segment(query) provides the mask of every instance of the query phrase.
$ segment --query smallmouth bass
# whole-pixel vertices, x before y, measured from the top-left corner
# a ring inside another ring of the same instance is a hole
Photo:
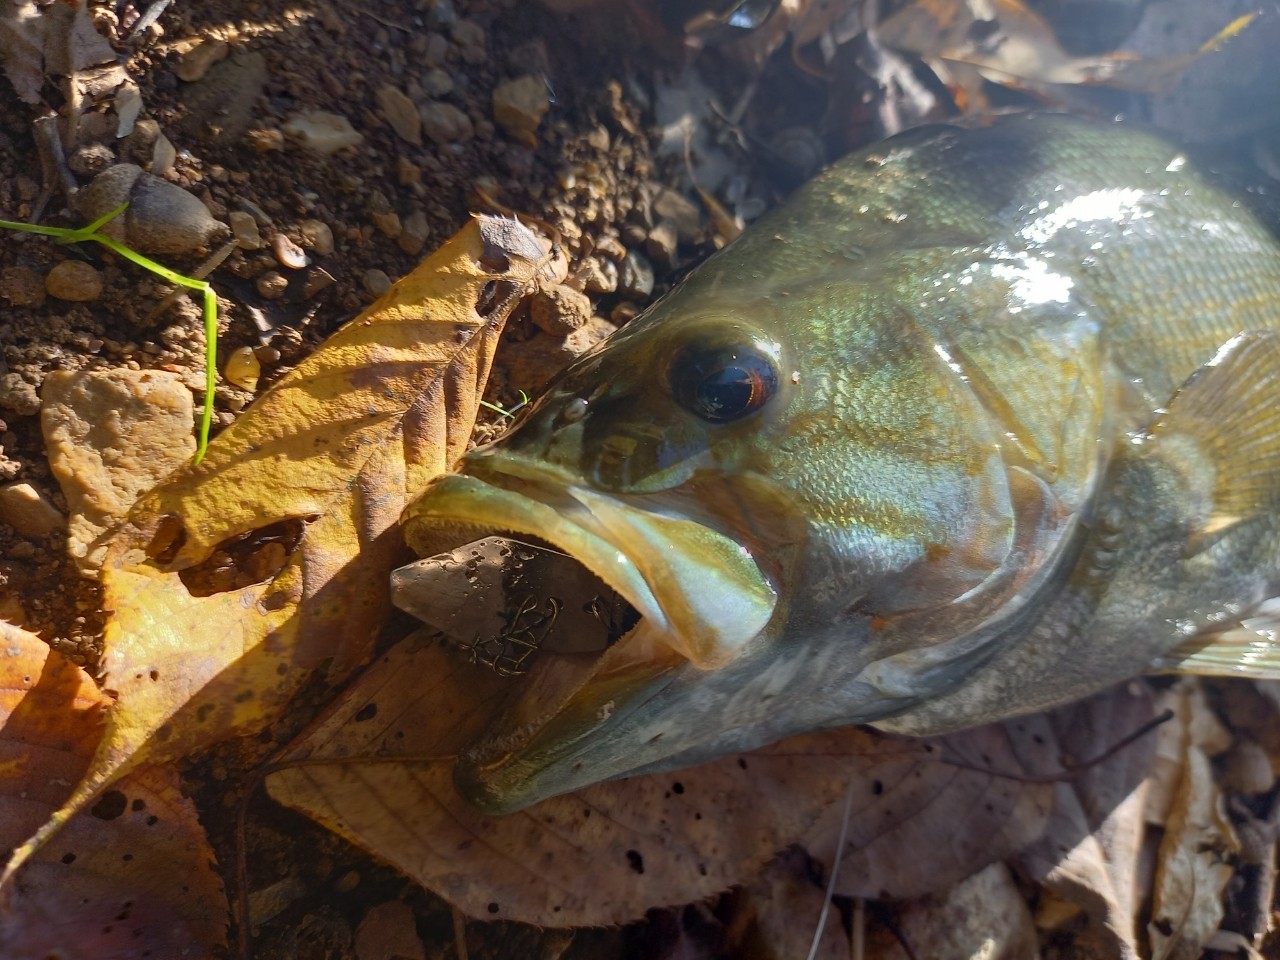
[[[570,555],[629,602],[640,622],[602,653],[538,653],[490,730],[458,759],[454,779],[463,796],[486,811],[506,812],[601,780],[695,764],[804,732],[857,723],[906,734],[933,734],[1054,707],[1153,668],[1268,676],[1279,667],[1272,630],[1280,571],[1280,245],[1236,202],[1202,178],[1177,148],[1145,134],[1061,116],[1026,116],[918,128],[838,162],[699,268],[662,301],[561,374],[506,437],[472,452],[409,507],[403,519],[408,542],[425,557],[495,534],[536,539]]]

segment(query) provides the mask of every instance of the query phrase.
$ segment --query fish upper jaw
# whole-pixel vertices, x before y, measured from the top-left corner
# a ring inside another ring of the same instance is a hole
[[[627,500],[585,487],[554,469],[505,456],[484,455],[463,461],[467,473],[441,477],[405,512],[405,538],[420,554],[430,555],[494,533],[533,537],[566,552],[621,595],[641,616],[639,624],[601,654],[539,653],[513,692],[513,699],[481,739],[460,756],[454,779],[462,796],[488,812],[507,812],[587,783],[622,775],[634,769],[635,730],[643,730],[644,705],[678,677],[713,674],[744,658],[766,632],[779,602],[775,588],[743,544],[699,521],[639,507]],[[654,761],[689,747],[680,737],[670,737],[659,747],[646,751]]]

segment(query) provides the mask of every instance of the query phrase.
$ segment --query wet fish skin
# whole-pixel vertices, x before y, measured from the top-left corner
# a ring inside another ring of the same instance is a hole
[[[510,436],[471,454],[406,512],[406,537],[424,557],[496,530],[538,536],[582,560],[645,615],[638,630],[588,667],[545,659],[508,713],[459,762],[455,778],[464,796],[487,810],[506,811],[607,778],[697,763],[791,735],[858,722],[923,735],[1052,707],[1143,671],[1157,659],[1213,639],[1276,595],[1280,582],[1280,475],[1274,462],[1280,392],[1280,247],[1246,211],[1199,176],[1176,147],[1139,133],[1058,116],[1017,116],[988,123],[920,128],[838,163],[695,272],[677,290],[559,378]]]

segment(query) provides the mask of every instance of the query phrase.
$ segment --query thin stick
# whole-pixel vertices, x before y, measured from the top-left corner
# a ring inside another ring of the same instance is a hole
[[[806,960],[815,960],[829,914],[836,881],[841,862],[850,819],[854,790],[854,781],[851,777],[846,793],[841,828],[835,850],[834,859],[825,894],[823,905],[811,945]]]

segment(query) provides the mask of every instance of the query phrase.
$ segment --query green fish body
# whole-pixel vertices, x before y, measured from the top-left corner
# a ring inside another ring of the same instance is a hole
[[[1013,116],[986,123],[921,127],[838,162],[694,272],[670,295],[561,375],[506,438],[470,453],[405,512],[406,537],[424,557],[495,532],[538,538],[571,555],[624,597],[642,617],[637,627],[601,654],[540,654],[488,734],[460,757],[454,779],[465,797],[488,811],[507,811],[605,779],[703,762],[796,734],[855,723],[929,735],[1056,706],[1153,668],[1265,673],[1272,668],[1269,626],[1280,575],[1280,246],[1240,205],[1201,177],[1176,147],[1136,131],[1058,116]]]

